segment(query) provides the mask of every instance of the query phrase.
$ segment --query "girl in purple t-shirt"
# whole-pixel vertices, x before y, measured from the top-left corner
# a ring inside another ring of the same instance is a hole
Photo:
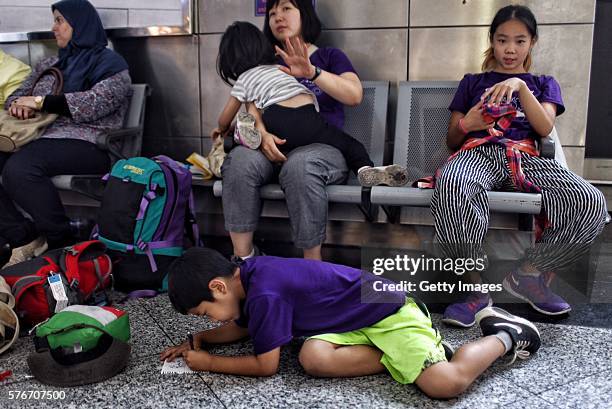
[[[448,147],[458,151],[441,169],[430,206],[435,219],[436,236],[446,252],[456,257],[484,257],[481,246],[488,227],[489,215],[487,191],[506,188],[542,193],[543,213],[538,217],[539,227],[535,247],[528,250],[519,268],[505,277],[503,285],[509,293],[528,302],[536,310],[549,316],[570,312],[571,306],[549,288],[552,272],[575,262],[586,250],[603,228],[607,213],[605,200],[601,192],[553,159],[538,157],[534,142],[549,135],[553,130],[555,118],[565,111],[559,85],[553,77],[543,75],[537,76],[528,72],[532,62],[531,52],[538,39],[536,18],[526,6],[507,6],[497,12],[489,31],[490,47],[485,54],[483,73],[465,75],[449,108],[452,112],[447,139]],[[465,302],[450,305],[445,312],[444,322],[466,327],[473,325],[475,313],[492,303],[489,294],[471,295]]]

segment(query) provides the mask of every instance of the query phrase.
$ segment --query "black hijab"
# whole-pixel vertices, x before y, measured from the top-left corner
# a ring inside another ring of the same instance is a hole
[[[96,9],[87,0],[63,0],[51,5],[53,11],[58,10],[72,27],[73,31],[72,37],[67,47],[59,49],[59,61],[54,65],[62,71],[64,78],[64,93],[84,91],[92,88],[95,84],[128,68],[126,61],[119,55],[106,47],[108,43],[104,29]]]

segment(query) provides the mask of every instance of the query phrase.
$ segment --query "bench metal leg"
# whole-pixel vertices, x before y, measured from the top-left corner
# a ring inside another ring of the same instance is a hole
[[[534,216],[531,214],[519,214],[518,217],[518,227],[520,231],[533,231],[534,229]]]
[[[373,205],[371,202],[371,187],[362,187],[361,194],[361,203],[358,207],[365,217],[368,222],[374,222],[377,218],[379,209],[377,205]]]
[[[401,207],[399,206],[387,206],[383,205],[382,208],[387,217],[388,222],[394,224],[398,224],[400,221],[401,211]]]

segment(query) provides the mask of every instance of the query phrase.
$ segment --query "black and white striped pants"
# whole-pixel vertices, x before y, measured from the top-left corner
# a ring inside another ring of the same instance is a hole
[[[572,264],[583,255],[604,227],[607,214],[605,198],[601,192],[583,179],[553,160],[522,154],[522,169],[526,178],[542,189],[542,201],[548,224],[534,247],[527,251],[526,258],[541,271],[554,271]],[[497,145],[484,145],[460,153],[453,159],[444,165],[437,181],[431,204],[431,210],[434,216],[437,240],[442,246],[449,245],[463,253],[451,255],[457,257],[475,257],[482,256],[481,246],[488,228],[489,209],[486,191],[513,189],[505,148]]]

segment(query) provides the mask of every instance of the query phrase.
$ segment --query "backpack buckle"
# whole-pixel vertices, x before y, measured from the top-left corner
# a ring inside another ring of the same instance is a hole
[[[79,281],[75,278],[74,280],[73,278],[69,285],[70,288],[74,290],[79,286]]]
[[[69,246],[67,247],[63,248],[64,252],[69,253],[73,256],[77,256],[79,253],[78,249],[77,251],[73,246]]]

